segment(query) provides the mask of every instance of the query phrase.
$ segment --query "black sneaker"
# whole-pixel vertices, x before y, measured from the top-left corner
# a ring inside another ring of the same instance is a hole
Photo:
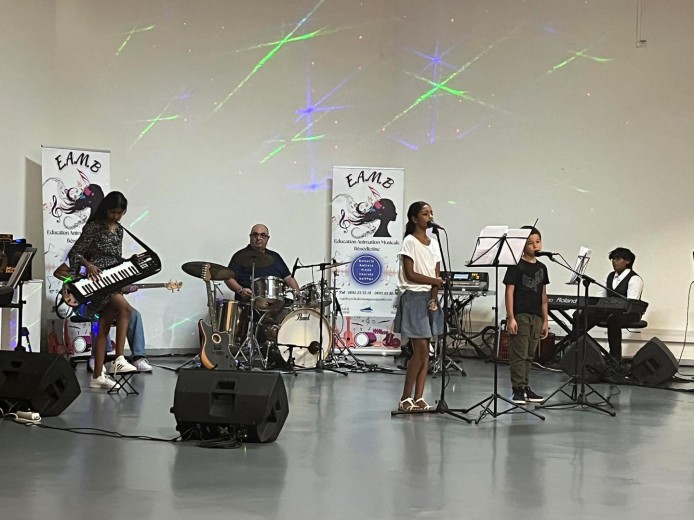
[[[526,399],[524,389],[520,387],[516,388],[513,388],[512,402],[516,404],[526,404]]]
[[[544,401],[544,397],[541,396],[533,392],[530,388],[531,387],[526,387],[525,390],[525,396],[528,402],[540,402]]]

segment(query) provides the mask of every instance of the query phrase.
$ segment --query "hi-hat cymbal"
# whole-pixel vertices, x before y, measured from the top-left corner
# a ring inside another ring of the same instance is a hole
[[[235,254],[232,258],[231,263],[235,263],[244,267],[252,267],[254,264],[256,268],[263,268],[271,266],[274,262],[274,258],[269,254],[251,249],[243,249]]]
[[[230,279],[235,277],[235,273],[230,269],[219,264],[201,261],[196,261],[192,262],[188,262],[182,265],[182,270],[192,276],[202,278],[204,277],[203,270],[206,265],[209,265],[210,280],[219,281]]]
[[[339,262],[333,263],[327,265],[323,268],[320,270],[326,270],[335,268],[352,263],[351,259],[350,261]]]

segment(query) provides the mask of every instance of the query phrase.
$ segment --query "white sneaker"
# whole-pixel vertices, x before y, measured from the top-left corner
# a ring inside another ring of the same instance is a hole
[[[119,389],[121,387],[114,380],[104,373],[102,373],[99,377],[95,378],[90,378],[89,384],[89,388],[105,389],[109,390],[113,388]]]
[[[133,361],[133,366],[135,366],[139,373],[140,372],[145,372],[149,373],[153,371],[153,367],[149,364],[146,358],[137,358],[139,359]]]
[[[90,357],[88,361],[88,366],[87,370],[90,374],[94,372],[94,365],[95,361],[93,357]],[[109,363],[104,363],[103,368],[103,372],[108,372]]]
[[[136,372],[139,370],[131,364],[121,355],[116,358],[111,364],[109,372],[114,374],[121,373],[125,373]]]

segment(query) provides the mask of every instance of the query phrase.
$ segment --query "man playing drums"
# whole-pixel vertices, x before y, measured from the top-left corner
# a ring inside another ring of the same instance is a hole
[[[229,279],[224,282],[236,295],[238,300],[247,300],[253,295],[252,288],[253,265],[255,268],[256,292],[267,292],[270,297],[278,288],[273,287],[273,283],[284,283],[298,296],[300,292],[299,284],[292,276],[285,262],[277,252],[267,249],[267,244],[269,240],[269,230],[264,224],[256,224],[251,228],[249,245],[233,254],[228,267],[236,274],[236,278]]]

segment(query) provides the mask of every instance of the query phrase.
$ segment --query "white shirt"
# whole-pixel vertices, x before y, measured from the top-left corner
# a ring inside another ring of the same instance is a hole
[[[400,267],[398,275],[398,287],[402,293],[406,290],[417,291],[431,291],[431,285],[427,284],[416,284],[406,278],[404,268],[404,262],[403,257],[406,256],[413,260],[413,268],[414,272],[430,277],[436,278],[436,266],[441,260],[437,239],[431,238],[429,246],[425,245],[412,235],[407,235],[404,239],[402,245],[402,250],[398,253],[400,261]]]
[[[627,298],[636,300],[640,300],[643,289],[643,281],[640,276],[636,275],[629,280],[627,292]],[[631,271],[631,269],[626,269],[620,274],[615,273],[611,289],[615,289],[625,278]],[[599,296],[604,297],[608,296],[607,291],[601,288]],[[607,286],[607,276],[603,284]]]

